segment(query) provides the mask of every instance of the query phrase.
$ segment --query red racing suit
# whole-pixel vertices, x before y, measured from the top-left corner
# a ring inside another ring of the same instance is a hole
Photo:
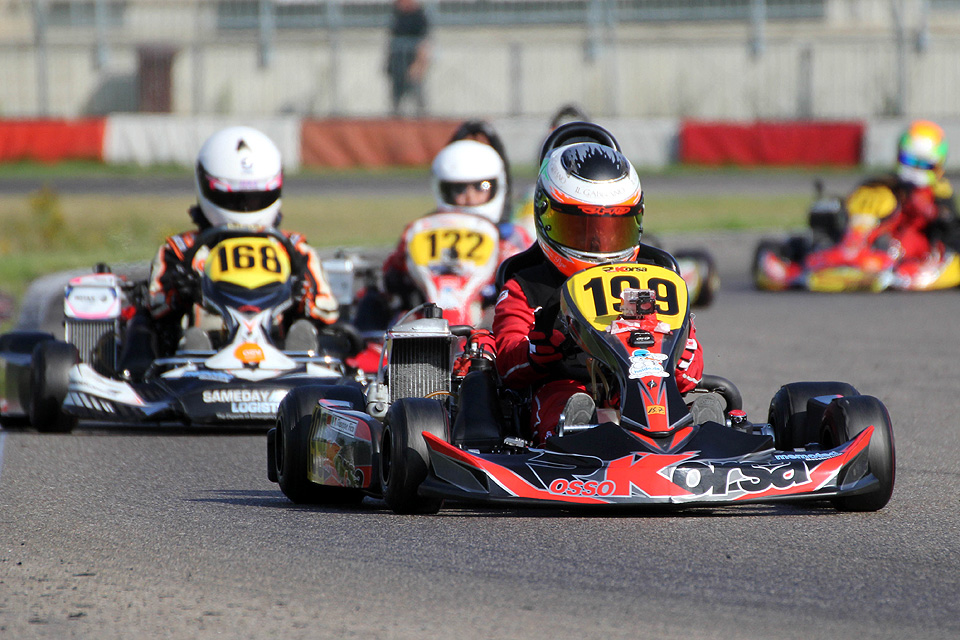
[[[522,268],[505,282],[496,303],[493,324],[496,347],[496,361],[498,372],[507,386],[516,389],[532,388],[530,434],[536,443],[541,444],[550,436],[562,413],[567,399],[576,392],[589,392],[586,385],[589,380],[585,367],[562,360],[545,367],[535,365],[530,359],[531,347],[529,336],[534,326],[536,311],[558,300],[557,294],[566,277],[545,258],[542,263]],[[686,393],[698,385],[703,374],[703,359],[701,346],[697,340],[695,327],[691,321],[685,350],[676,368],[675,377],[681,393]]]
[[[179,328],[180,321],[197,301],[183,289],[183,273],[193,268],[183,263],[185,255],[193,246],[200,231],[189,231],[168,237],[161,246],[151,266],[148,294],[148,311],[158,326],[175,325]],[[339,305],[328,284],[319,257],[313,248],[308,245],[304,236],[296,232],[282,231],[292,245],[303,258],[302,262],[305,266],[303,273],[297,274],[302,278],[303,286],[292,312],[294,316],[307,318],[326,324],[336,322],[339,315]]]
[[[884,185],[892,189],[900,204],[900,209],[897,213],[882,221],[875,235],[879,237],[885,236],[898,243],[901,251],[900,263],[923,262],[939,242],[943,242],[957,250],[960,222],[950,183],[944,177],[932,186],[918,187],[895,176],[890,176],[866,181],[863,186]]]

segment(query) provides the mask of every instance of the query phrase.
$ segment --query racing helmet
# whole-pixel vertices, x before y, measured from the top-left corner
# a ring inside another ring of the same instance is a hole
[[[898,146],[898,176],[903,180],[917,186],[933,186],[942,176],[948,148],[942,128],[931,121],[919,120],[913,122],[900,138]]]
[[[545,255],[557,269],[567,276],[587,267],[607,262],[636,260],[642,230],[643,196],[641,185],[635,169],[617,147],[595,141],[579,141],[549,149],[548,145],[557,140],[563,141],[564,136],[554,137],[568,127],[583,127],[584,123],[570,123],[559,128],[548,138],[534,196],[534,211],[537,240]]]
[[[503,211],[507,180],[505,166],[501,157],[493,147],[475,140],[465,139],[450,143],[438,153],[432,164],[432,185],[438,211],[461,211],[480,215],[495,223],[499,221]]]
[[[199,152],[196,167],[196,186],[199,206],[204,216],[213,227],[232,224],[255,227],[275,226],[280,212],[280,200],[283,177],[280,151],[270,138],[258,130],[243,125],[219,130],[207,139]]]

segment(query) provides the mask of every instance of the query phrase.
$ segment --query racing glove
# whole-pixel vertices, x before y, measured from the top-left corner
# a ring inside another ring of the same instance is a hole
[[[563,359],[563,354],[560,349],[560,345],[565,341],[565,335],[555,328],[549,336],[543,331],[532,329],[529,334],[529,360],[534,369],[539,372],[545,371],[550,363]]]
[[[173,268],[172,283],[176,298],[179,304],[183,306],[187,306],[200,300],[202,296],[201,289],[201,275],[188,265],[180,264],[176,264]]]

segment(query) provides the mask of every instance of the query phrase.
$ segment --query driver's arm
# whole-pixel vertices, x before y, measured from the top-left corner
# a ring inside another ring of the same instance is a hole
[[[304,238],[298,234],[294,234],[290,238],[295,250],[306,258],[304,273],[300,274],[304,281],[304,289],[300,295],[298,309],[304,316],[330,325],[339,319],[339,303],[332,292],[323,270],[322,263],[315,250],[309,246]]]
[[[493,322],[493,331],[496,343],[497,369],[506,385],[513,388],[525,388],[542,379],[546,375],[536,370],[530,362],[530,348],[529,335],[535,323],[535,314],[516,280],[508,280],[497,300]]]
[[[704,366],[702,349],[696,337],[696,329],[691,316],[688,336],[684,351],[679,360],[675,372],[675,377],[680,393],[686,393],[694,389],[702,379]]]
[[[152,318],[181,317],[194,301],[184,294],[191,289],[184,286],[183,280],[188,275],[185,271],[193,267],[183,264],[184,256],[193,245],[195,235],[190,232],[168,237],[158,251],[151,265],[148,287],[148,297],[147,304]]]

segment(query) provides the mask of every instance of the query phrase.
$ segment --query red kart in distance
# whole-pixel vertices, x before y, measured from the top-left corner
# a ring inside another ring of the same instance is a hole
[[[780,240],[764,239],[757,246],[752,267],[754,283],[757,289],[775,291],[798,289],[825,292],[903,290],[921,291],[952,288],[960,286],[960,256],[939,241],[931,243],[930,250],[923,259],[906,258],[902,247],[892,234],[903,214],[902,204],[891,188],[881,184],[866,184],[857,188],[845,201],[836,197],[818,199],[811,208],[809,215],[810,232]]]

